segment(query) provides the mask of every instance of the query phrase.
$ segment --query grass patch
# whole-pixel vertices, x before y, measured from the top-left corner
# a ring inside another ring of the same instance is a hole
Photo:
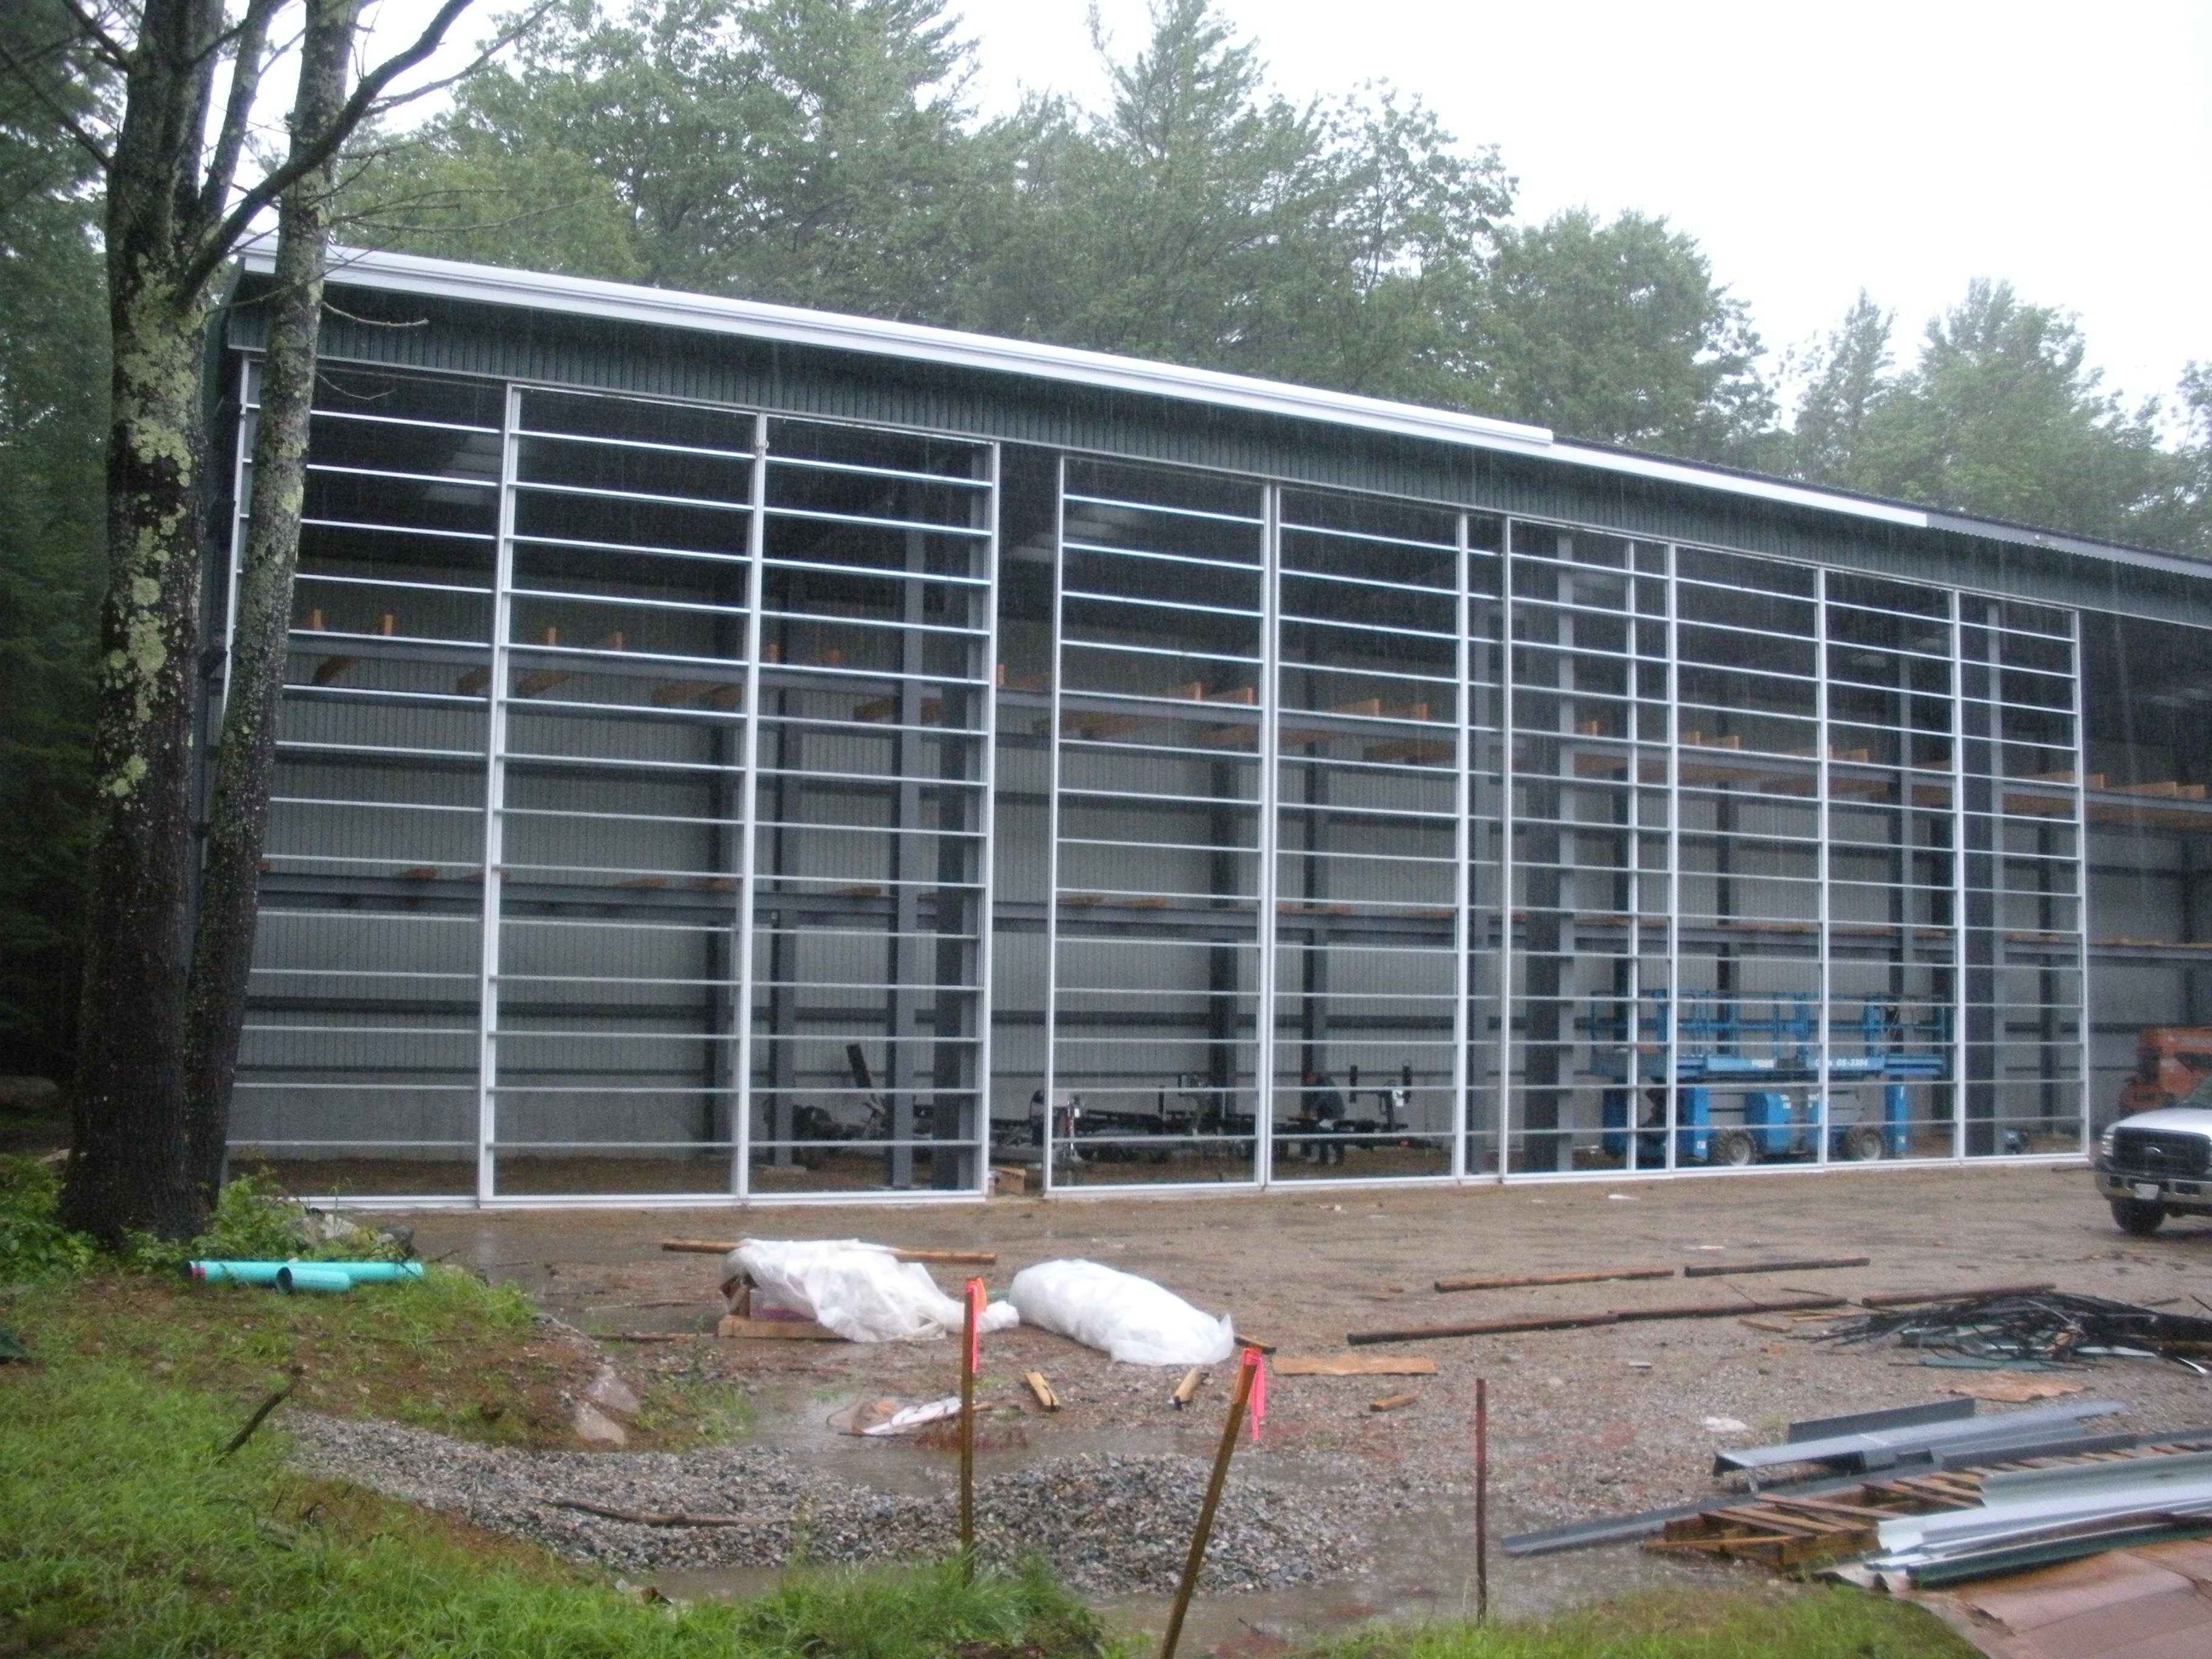
[[[799,1575],[772,1595],[749,1602],[650,1607],[528,1549],[341,1485],[301,1479],[282,1467],[281,1431],[272,1427],[227,1462],[214,1456],[239,1420],[228,1402],[203,1390],[146,1373],[128,1352],[51,1346],[45,1364],[0,1368],[0,1654],[46,1653],[118,1659],[222,1653],[228,1659],[363,1659],[372,1655],[635,1659],[1097,1659],[1109,1651],[1090,1613],[1044,1578],[987,1576],[971,1587],[943,1566],[890,1573]]]
[[[1916,1606],[1842,1587],[1804,1587],[1773,1583],[1752,1588],[1662,1589],[1643,1592],[1547,1620],[1370,1631],[1316,1649],[1314,1659],[1976,1659],[1977,1650],[1930,1613]]]

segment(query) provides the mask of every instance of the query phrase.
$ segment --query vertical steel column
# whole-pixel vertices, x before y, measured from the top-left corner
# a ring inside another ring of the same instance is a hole
[[[1455,782],[1454,952],[1451,1095],[1454,1127],[1450,1173],[1455,1181],[1464,1181],[1469,1172],[1472,1135],[1469,1046],[1472,1037],[1468,1003],[1473,990],[1470,860],[1474,848],[1471,827],[1476,800],[1472,775],[1475,752],[1469,592],[1471,585],[1469,518],[1463,511],[1455,517],[1455,667],[1459,709],[1455,742]]]
[[[1666,1040],[1660,1047],[1667,1076],[1664,1168],[1672,1171],[1679,1166],[1680,1097],[1679,1068],[1681,1021],[1684,1002],[1680,963],[1682,915],[1680,873],[1681,815],[1680,723],[1678,545],[1669,542],[1665,548],[1663,579],[1667,733],[1664,750],[1668,815],[1667,879],[1668,923],[1668,996]]]
[[[1499,625],[1498,690],[1498,751],[1499,885],[1496,902],[1500,931],[1495,980],[1498,1021],[1496,1114],[1497,1179],[1502,1185],[1510,1174],[1512,1027],[1515,986],[1520,957],[1514,947],[1514,722],[1513,611],[1514,563],[1519,540],[1520,520],[1505,521],[1500,555],[1498,615]]]
[[[241,362],[240,418],[234,429],[232,463],[233,507],[226,552],[225,594],[220,660],[222,665],[222,696],[210,699],[204,714],[203,742],[220,732],[229,688],[244,544],[250,515],[250,488],[248,478],[253,429],[258,429],[263,362],[258,356],[247,356]]]
[[[1052,535],[1051,661],[1048,686],[1048,737],[1045,916],[1047,996],[1044,1024],[1041,1150],[1043,1189],[1048,1196],[1056,1185],[1056,1067],[1060,980],[1059,880],[1061,802],[1062,698],[1065,673],[1063,580],[1066,458],[1057,457]]]
[[[501,472],[487,684],[486,750],[481,883],[478,993],[479,1011],[477,1199],[481,1205],[496,1194],[495,1148],[498,1131],[498,1012],[501,946],[507,668],[513,586],[514,501],[518,465],[520,388],[509,384],[504,404]]]
[[[2091,1152],[2092,1029],[2089,1009],[2088,963],[2089,945],[2087,886],[2089,865],[2085,791],[2086,747],[2081,612],[2069,611],[2071,651],[2072,787],[2069,792],[2073,806],[2073,888],[2075,905],[2075,1012],[2079,1089],[2077,1102],[2080,1152],[2086,1157]],[[2188,915],[2188,886],[2184,884],[2183,934],[2192,932],[2191,918]]]
[[[983,714],[980,788],[975,809],[980,815],[981,839],[971,913],[975,930],[973,1008],[974,1039],[970,1061],[976,1193],[989,1192],[993,1109],[994,1007],[994,932],[997,716],[999,709],[999,585],[1003,551],[1000,542],[1001,446],[994,442],[988,447],[986,638],[982,649]]]
[[[1948,592],[1952,718],[1951,848],[1953,869],[1951,929],[1951,1080],[1954,1160],[1963,1161],[1966,1155],[1966,1081],[1968,1013],[1966,950],[1967,908],[1966,813],[1966,776],[1965,768],[1966,732],[1961,594],[1954,590]],[[1908,870],[1910,866],[1911,801],[1900,802],[1907,838]]]
[[[1815,1047],[1817,1113],[1808,1108],[1809,1127],[1816,1140],[1814,1156],[1816,1164],[1830,1162],[1831,1124],[1834,1113],[1832,1090],[1832,1018],[1834,992],[1831,842],[1831,768],[1834,746],[1832,739],[1827,642],[1827,570],[1816,569],[1814,637],[1816,710],[1815,775],[1816,940],[1819,996]],[[1900,742],[1910,743],[1909,733],[1900,732]],[[1901,715],[1909,711],[1909,704],[1900,704]]]
[[[750,1154],[753,1104],[754,1013],[759,729],[763,601],[769,422],[764,413],[754,416],[754,452],[750,477],[750,512],[747,527],[745,654],[740,747],[738,895],[732,937],[737,1073],[732,1096],[732,1191],[741,1204],[750,1200]]]
[[[1264,1190],[1272,1177],[1273,1116],[1277,1010],[1278,859],[1279,855],[1279,792],[1277,769],[1279,763],[1279,599],[1280,485],[1270,483],[1262,489],[1262,562],[1260,685],[1258,700],[1259,818],[1255,837],[1259,854],[1255,1040],[1252,1180]]]

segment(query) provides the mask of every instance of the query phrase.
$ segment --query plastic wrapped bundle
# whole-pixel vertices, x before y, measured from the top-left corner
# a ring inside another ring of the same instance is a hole
[[[1024,1322],[1103,1351],[1117,1362],[1162,1367],[1211,1364],[1229,1359],[1236,1346],[1231,1318],[1210,1316],[1152,1281],[1086,1260],[1066,1260],[1040,1263],[1023,1270],[1012,1280],[1008,1297]]]
[[[965,1316],[962,1304],[939,1289],[923,1265],[898,1262],[890,1248],[854,1240],[792,1242],[756,1241],[746,1241],[726,1258],[726,1278],[749,1274],[756,1288],[755,1299],[815,1321],[850,1341],[863,1342],[928,1340],[961,1332]],[[1004,1330],[1021,1322],[1012,1304],[997,1302],[986,1308],[981,1324],[984,1332]]]

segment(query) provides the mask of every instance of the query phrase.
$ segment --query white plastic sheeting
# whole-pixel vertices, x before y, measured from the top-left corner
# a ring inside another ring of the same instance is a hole
[[[897,1261],[890,1248],[853,1240],[789,1242],[748,1240],[726,1257],[726,1280],[749,1274],[757,1287],[756,1299],[815,1320],[850,1341],[924,1340],[960,1333],[965,1325],[962,1303],[941,1291],[921,1264]],[[1012,1303],[999,1302],[986,1307],[980,1326],[985,1333],[1008,1329],[1021,1322]]]
[[[1038,1263],[1015,1274],[1008,1296],[1024,1322],[1106,1352],[1114,1361],[1151,1366],[1189,1366],[1218,1363],[1230,1358],[1236,1346],[1231,1318],[1210,1316],[1152,1281],[1079,1258]]]

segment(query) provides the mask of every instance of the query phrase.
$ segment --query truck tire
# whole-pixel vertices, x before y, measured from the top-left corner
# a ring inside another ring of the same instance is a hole
[[[1759,1150],[1755,1141],[1748,1131],[1740,1128],[1728,1128],[1716,1132],[1712,1136],[1709,1162],[1714,1164],[1732,1167],[1747,1167],[1759,1162]]]
[[[1845,1159],[1855,1161],[1874,1161],[1884,1157],[1885,1143],[1882,1131],[1876,1125],[1863,1123],[1850,1127],[1843,1135],[1841,1150]]]
[[[2160,1202],[2116,1198],[2109,1202],[2115,1223],[2124,1232],[2136,1237],[2149,1237],[2157,1231],[2166,1218],[2166,1209]]]

